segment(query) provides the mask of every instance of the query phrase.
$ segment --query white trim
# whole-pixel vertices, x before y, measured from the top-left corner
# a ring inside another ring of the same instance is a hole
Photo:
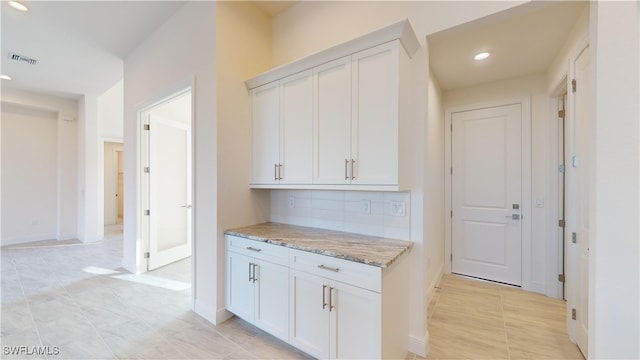
[[[34,235],[2,238],[1,246],[12,245],[33,242],[37,241],[54,240],[58,240],[55,233],[50,234]],[[71,238],[75,238],[74,234]]]
[[[522,219],[522,288],[526,290],[535,291],[540,288],[538,284],[532,284],[531,277],[531,260],[532,256],[531,247],[531,180],[532,153],[531,144],[531,96],[521,98],[509,99],[471,104],[451,108],[445,110],[445,254],[444,273],[451,274],[451,228],[452,224],[451,217],[446,215],[451,213],[452,209],[451,196],[451,183],[452,179],[451,172],[446,170],[452,166],[451,157],[452,147],[451,118],[453,113],[500,106],[515,104],[521,104],[522,122]]]
[[[412,353],[422,357],[426,358],[428,351],[429,337],[429,333],[426,329],[424,336],[420,338],[410,335],[409,338],[408,350]]]
[[[217,322],[218,316],[219,311],[210,308],[205,304],[200,301],[194,300],[193,311],[204,318],[206,320],[210,322],[215,325],[220,324]]]

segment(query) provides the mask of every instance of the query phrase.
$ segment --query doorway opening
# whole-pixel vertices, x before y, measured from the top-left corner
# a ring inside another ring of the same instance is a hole
[[[105,226],[114,225],[123,223],[123,202],[124,196],[123,183],[124,179],[123,164],[123,144],[119,142],[104,141],[104,222]]]
[[[143,271],[153,271],[150,275],[162,277],[170,281],[191,282],[194,267],[191,262],[193,230],[192,209],[193,200],[192,189],[192,144],[193,104],[192,87],[190,86],[165,97],[138,112],[138,117],[140,140],[138,159],[139,169],[139,205],[142,210],[141,219],[138,223],[141,241],[139,249],[143,262],[141,267]]]

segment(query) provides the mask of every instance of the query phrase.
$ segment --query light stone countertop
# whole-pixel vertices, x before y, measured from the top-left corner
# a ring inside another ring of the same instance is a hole
[[[379,267],[386,268],[401,255],[412,247],[413,242],[364,235],[330,230],[269,222],[225,231],[226,234],[287,247],[367,264]]]

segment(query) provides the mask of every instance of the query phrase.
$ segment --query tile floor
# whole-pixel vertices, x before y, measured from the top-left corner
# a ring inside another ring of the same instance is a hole
[[[16,246],[9,246],[1,248],[1,328],[2,358],[57,359],[290,359],[309,358],[306,355],[241,320],[234,318],[216,327],[190,311],[190,263],[188,259],[143,275],[133,275],[120,268],[122,255],[121,225],[108,228],[105,239],[98,244],[81,244],[76,241],[48,241]],[[26,346],[22,350],[15,346]],[[17,353],[11,354],[12,347]]]
[[[430,345],[427,359],[584,359],[576,345],[571,342],[566,332],[566,302],[534,293],[523,291],[518,288],[470,279],[453,275],[444,275],[428,308]]]
[[[75,241],[46,241],[17,246],[9,246],[1,248],[1,327],[2,359],[300,359],[308,356],[239,319],[234,318],[216,327],[190,311],[190,259],[141,275],[133,275],[120,268],[122,253],[122,226],[107,227],[105,239],[97,244],[82,244]],[[503,286],[445,274],[428,309],[430,340],[428,359],[582,359],[580,352],[569,340],[565,331],[565,302]],[[16,346],[27,346],[14,354],[8,353]],[[423,359],[409,353],[407,359]],[[44,355],[34,354],[34,350],[45,351]]]

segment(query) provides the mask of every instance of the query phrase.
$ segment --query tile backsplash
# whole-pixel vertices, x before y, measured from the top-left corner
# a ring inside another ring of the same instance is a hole
[[[274,222],[313,227],[405,240],[410,240],[410,192],[377,192],[343,191],[299,190],[271,190],[271,215],[270,220]]]

